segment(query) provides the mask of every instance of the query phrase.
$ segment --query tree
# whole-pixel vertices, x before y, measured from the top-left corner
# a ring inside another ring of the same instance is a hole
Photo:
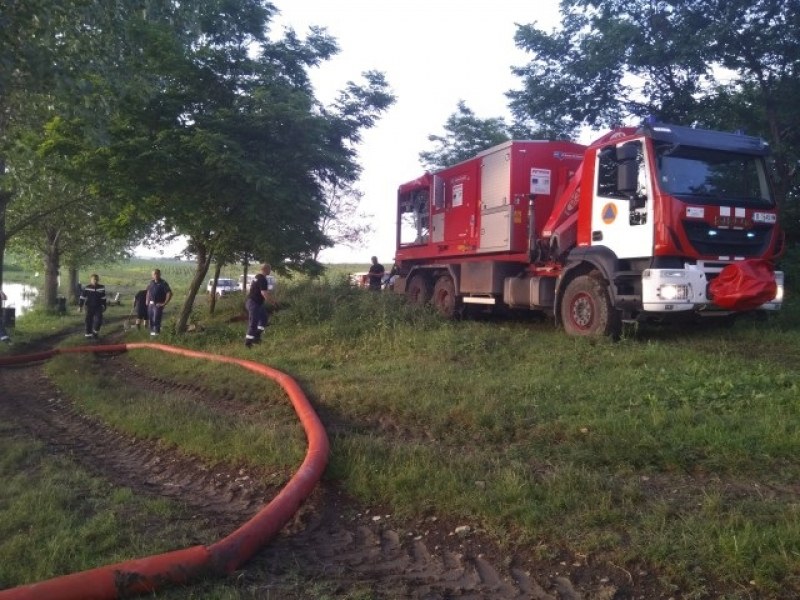
[[[266,29],[275,7],[259,0],[240,1],[218,16],[209,2],[196,1],[199,17],[187,35],[162,26],[141,29],[145,38],[136,57],[156,84],[150,96],[130,95],[122,99],[108,129],[108,142],[98,147],[85,143],[80,122],[63,120],[50,128],[49,150],[70,154],[77,170],[89,175],[92,190],[119,206],[120,220],[145,218],[161,224],[166,231],[187,236],[198,266],[178,318],[178,331],[185,330],[195,298],[215,256],[241,253],[284,264],[304,265],[317,248],[330,243],[318,226],[325,214],[322,185],[332,181],[352,182],[359,172],[355,150],[362,129],[372,126],[380,113],[394,101],[381,73],[365,72],[363,84],[348,83],[331,107],[321,107],[315,99],[306,70],[331,56],[338,48],[324,30],[313,28],[305,41],[290,31],[276,42],[268,37]]]
[[[522,80],[522,89],[509,92],[510,106],[517,122],[534,122],[558,135],[573,134],[582,126],[600,128],[653,115],[664,121],[734,130],[742,129],[769,139],[774,152],[778,199],[782,201],[797,194],[797,167],[800,151],[800,108],[793,99],[800,90],[800,0],[562,0],[563,29],[546,34],[532,25],[517,26],[516,44],[533,56],[529,63],[513,70]]]
[[[65,292],[75,301],[78,268],[100,259],[108,260],[121,256],[130,245],[130,232],[126,231],[116,235],[110,223],[116,218],[115,210],[105,199],[92,194],[78,183],[63,175],[59,166],[65,162],[58,156],[40,156],[34,151],[42,140],[41,124],[59,103],[53,97],[30,95],[27,120],[18,119],[6,130],[6,156],[9,164],[4,183],[13,191],[14,201],[7,210],[5,234],[15,252],[27,255],[34,262],[42,262],[44,276],[43,304],[50,309],[57,307],[59,274],[64,266],[69,267],[70,283]]]
[[[8,129],[25,111],[24,91],[39,92],[59,80],[55,64],[57,38],[55,30],[68,31],[72,28],[63,26],[67,2],[33,0],[29,2],[18,2],[6,3],[0,13],[0,286],[3,280],[4,255],[7,243],[7,219],[8,209],[14,197],[13,189],[5,177],[7,167]],[[61,66],[70,61],[67,57]]]
[[[325,210],[319,225],[321,231],[327,240],[334,245],[341,244],[352,247],[359,246],[372,231],[372,226],[367,221],[368,215],[357,212],[364,194],[352,185],[345,183],[330,182],[324,186],[324,198]],[[313,260],[317,261],[322,248],[322,245],[313,251]]]
[[[134,77],[128,67],[135,63],[124,59],[128,48],[130,56],[136,56],[139,50],[131,41],[132,35],[141,24],[142,6],[137,0],[123,0],[111,3],[94,0],[28,0],[24,2],[5,2],[0,13],[0,284],[3,278],[3,259],[8,240],[40,217],[58,213],[75,202],[67,198],[61,203],[51,203],[27,215],[19,214],[9,230],[10,207],[17,198],[15,186],[5,176],[9,169],[20,169],[8,154],[16,131],[26,128],[33,133],[49,119],[72,116],[80,117],[86,138],[103,139],[107,117],[114,112],[116,100],[124,90],[138,94],[146,93],[149,88],[142,85],[141,77]]]
[[[445,132],[444,136],[432,134],[428,136],[428,141],[438,144],[433,150],[421,152],[419,156],[420,161],[427,170],[437,170],[450,166],[467,159],[488,148],[510,139],[510,131],[503,118],[479,119],[463,100],[458,103],[457,110],[447,120],[444,126]]]

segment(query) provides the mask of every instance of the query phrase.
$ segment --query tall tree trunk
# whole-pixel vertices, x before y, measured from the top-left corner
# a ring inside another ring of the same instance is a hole
[[[71,265],[68,269],[68,292],[67,296],[69,304],[74,305],[78,305],[78,269]]]
[[[4,255],[7,241],[6,236],[6,215],[7,207],[11,200],[11,193],[5,190],[0,189],[0,288],[2,287],[4,271]],[[5,160],[0,156],[0,182],[5,175]],[[0,127],[1,132],[3,127]]]
[[[248,292],[248,288],[247,284],[248,276],[249,261],[247,257],[245,257],[242,262],[243,271],[242,278],[242,284],[243,288],[242,290],[245,294]]]
[[[213,315],[215,311],[217,295],[216,292],[216,282],[218,282],[222,267],[222,262],[218,261],[215,265],[214,275],[213,275],[215,284],[213,288],[210,293],[209,304],[209,313]]]
[[[45,282],[44,283],[44,304],[47,309],[55,309],[57,305],[57,301],[59,285],[60,253],[59,242],[60,232],[57,230],[49,229],[46,233],[46,239],[44,259]]]
[[[0,287],[1,289],[4,278],[4,256],[6,245],[6,217],[6,208],[8,201],[8,194],[0,190]],[[0,177],[2,177],[2,171],[3,167],[2,162],[0,159]]]
[[[186,299],[179,314],[176,329],[176,333],[185,333],[188,327],[188,324],[196,296],[205,279],[209,269],[212,257],[212,252],[210,252],[205,244],[199,243],[192,246],[196,249],[197,262],[196,269],[188,291]]]

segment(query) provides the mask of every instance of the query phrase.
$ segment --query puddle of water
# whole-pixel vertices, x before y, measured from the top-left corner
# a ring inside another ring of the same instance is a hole
[[[2,289],[7,297],[7,299],[3,305],[4,307],[15,308],[15,314],[17,318],[32,308],[38,294],[37,288],[28,285],[15,283],[4,283]]]

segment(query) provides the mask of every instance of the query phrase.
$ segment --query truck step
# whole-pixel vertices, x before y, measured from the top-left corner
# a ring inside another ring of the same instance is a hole
[[[618,271],[614,273],[614,280],[634,278],[637,279],[642,276],[640,271]]]

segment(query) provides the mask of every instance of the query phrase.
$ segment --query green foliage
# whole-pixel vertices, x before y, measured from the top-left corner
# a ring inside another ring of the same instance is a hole
[[[264,29],[274,13],[271,5],[252,1],[238,3],[221,15],[202,2],[195,3],[197,14],[189,29],[172,28],[169,21],[139,17],[133,30],[139,37],[145,55],[128,57],[133,68],[137,68],[149,94],[121,97],[118,111],[108,125],[108,139],[100,146],[86,142],[72,123],[49,129],[48,151],[70,152],[76,170],[101,196],[115,200],[120,218],[160,223],[165,230],[189,236],[195,254],[233,256],[244,252],[281,263],[286,258],[298,265],[326,242],[318,227],[325,213],[322,184],[331,180],[352,181],[359,171],[352,145],[359,141],[361,129],[370,127],[394,100],[381,73],[364,72],[364,85],[350,83],[329,109],[320,111],[305,71],[336,53],[335,41],[319,30],[302,41],[290,31],[283,39],[269,40]]]
[[[372,337],[376,335],[383,336],[398,328],[411,324],[420,325],[435,323],[432,311],[407,305],[400,296],[392,294],[365,294],[365,290],[351,286],[344,275],[328,280],[308,280],[288,285],[282,293],[282,297],[287,297],[285,311],[281,311],[280,317],[283,322],[306,327],[329,327],[336,337]]]
[[[510,139],[510,131],[502,118],[479,119],[464,101],[459,101],[457,111],[448,118],[444,126],[445,136],[429,135],[428,140],[437,144],[436,148],[430,151],[421,152],[419,158],[424,168],[434,171],[453,165],[472,157],[481,151]]]
[[[199,265],[177,327],[183,330],[196,292],[214,255],[228,261],[246,257],[315,272],[318,249],[332,244],[322,225],[333,213],[324,196],[326,185],[351,184],[359,174],[356,150],[363,130],[371,127],[394,100],[382,72],[364,71],[361,82],[348,82],[332,104],[323,108],[314,96],[307,71],[332,57],[339,49],[324,29],[312,28],[304,40],[289,29],[281,39],[267,33],[277,8],[261,0],[245,0],[220,7],[204,0],[141,7],[138,2],[98,3],[89,0],[58,2],[46,9],[36,2],[4,12],[0,59],[17,77],[0,79],[0,156],[10,164],[15,181],[0,182],[0,215],[15,200],[9,220],[0,220],[0,281],[6,239],[49,214],[54,224],[40,243],[48,248],[49,301],[61,260],[75,269],[91,259],[98,244],[86,244],[87,239],[103,241],[103,254],[119,253],[132,241],[147,235],[187,235]],[[15,134],[18,152],[12,152],[8,126]],[[41,91],[67,92],[45,97]],[[26,194],[19,194],[20,183],[27,184]],[[68,242],[78,240],[78,251]]]

